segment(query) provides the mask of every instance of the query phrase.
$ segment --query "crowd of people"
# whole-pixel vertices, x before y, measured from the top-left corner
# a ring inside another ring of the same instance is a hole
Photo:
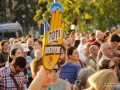
[[[42,47],[43,43],[43,37],[37,38],[39,37],[30,37],[29,35],[21,37],[22,38],[11,38],[8,40],[2,40],[1,43],[0,64],[0,90],[120,90],[120,83],[119,85],[120,77],[120,39],[119,32],[120,31],[116,30],[109,32],[103,32],[99,30],[96,30],[96,32],[91,32],[90,34],[84,33],[79,33],[71,32],[71,33],[64,36],[63,43],[61,46],[60,52],[60,56],[58,61],[54,68],[52,70],[48,70],[44,68],[42,61],[43,61]]]

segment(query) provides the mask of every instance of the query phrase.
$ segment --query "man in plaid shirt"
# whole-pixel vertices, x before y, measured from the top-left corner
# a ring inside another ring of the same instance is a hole
[[[0,90],[18,90],[17,85],[19,86],[20,90],[24,90],[24,85],[23,87],[24,81],[24,75],[22,71],[23,71],[26,65],[26,59],[24,57],[20,56],[16,58],[11,62],[13,63],[9,63],[11,64],[5,66],[5,67],[0,68]],[[14,76],[15,79],[17,83],[17,84],[16,86],[13,80],[10,76],[10,75]]]

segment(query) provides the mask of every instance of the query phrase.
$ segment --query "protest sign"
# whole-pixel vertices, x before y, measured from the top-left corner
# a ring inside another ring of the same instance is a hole
[[[43,47],[44,47],[43,52],[43,64],[46,69],[51,70],[53,69],[56,64],[58,60],[60,55],[60,51],[62,43],[62,42],[64,35],[64,25],[65,27],[62,16],[62,11],[63,11],[62,7],[60,3],[53,3],[50,8],[50,12],[52,17],[51,16],[50,27],[49,24],[45,18],[44,19],[44,29],[45,35],[44,35],[45,37]]]

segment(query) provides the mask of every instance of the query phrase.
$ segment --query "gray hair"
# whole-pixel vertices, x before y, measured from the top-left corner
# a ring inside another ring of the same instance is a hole
[[[92,68],[83,68],[85,69],[81,69],[78,74],[78,80],[76,80],[74,89],[72,90],[82,90],[80,89],[86,85],[86,80],[87,82],[88,77],[95,73],[95,70]]]
[[[16,43],[12,46],[12,49],[17,48],[19,47],[17,46],[22,46],[20,42]]]
[[[103,31],[97,30],[95,35],[97,36],[99,32],[100,33]]]
[[[100,50],[103,51],[106,47],[109,43],[110,45],[110,42],[106,42],[104,43],[100,46]]]
[[[82,37],[80,41],[81,41],[81,44],[85,43],[87,40],[87,38],[86,37]]]

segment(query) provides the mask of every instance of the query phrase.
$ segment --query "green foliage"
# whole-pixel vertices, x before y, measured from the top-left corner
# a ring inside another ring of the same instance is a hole
[[[65,28],[66,32],[69,32],[71,23],[72,24],[75,24],[81,33],[82,32],[92,28],[88,28],[91,26],[94,27],[91,29],[97,29],[104,30],[108,27],[112,27],[115,26],[120,23],[120,18],[119,13],[120,15],[120,9],[119,4],[120,6],[120,0],[57,0],[57,2],[61,3],[63,7],[63,16],[65,23]],[[34,15],[34,20],[37,20],[37,18],[43,19],[42,18],[43,15],[49,22],[51,16],[49,11],[50,7],[50,6],[53,2],[53,0],[39,0],[38,2],[39,6],[39,10],[37,11],[35,17]],[[44,10],[42,9],[41,11],[41,8],[44,8]]]

